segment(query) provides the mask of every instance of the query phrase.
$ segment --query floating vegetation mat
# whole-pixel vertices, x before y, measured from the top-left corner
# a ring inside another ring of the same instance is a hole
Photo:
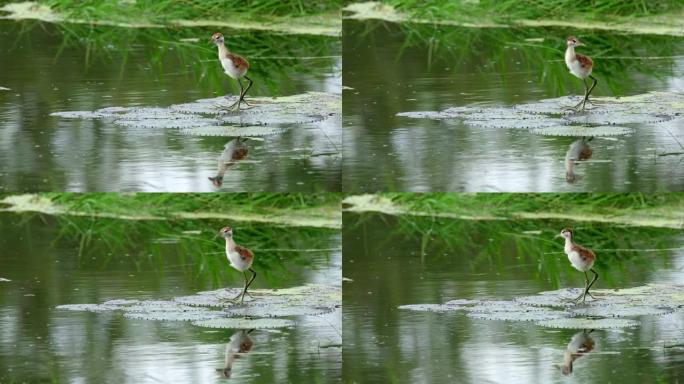
[[[617,290],[602,289],[592,290],[595,299],[588,296],[585,303],[576,303],[572,301],[581,293],[581,289],[564,289],[540,293],[536,295],[521,297],[506,301],[478,300],[453,300],[443,304],[419,304],[403,305],[398,308],[415,311],[434,312],[465,311],[468,317],[487,320],[522,322],[527,320],[543,327],[585,329],[635,327],[641,323],[633,317],[663,315],[684,309],[684,285],[662,285],[653,284],[644,286]]]
[[[197,326],[216,328],[264,328],[289,327],[295,324],[294,319],[284,319],[284,317],[305,316],[314,316],[332,312],[341,306],[341,287],[321,285],[306,285],[287,289],[273,290],[262,289],[250,291],[252,297],[246,296],[244,304],[237,304],[229,301],[242,291],[238,289],[224,289],[202,292],[188,296],[178,297],[171,300],[135,300],[121,299],[107,301],[101,304],[75,304],[59,305],[57,309],[100,313],[105,312],[121,311],[126,318],[161,321],[188,321]]]
[[[397,113],[397,116],[418,119],[449,120],[458,120],[469,126],[488,128],[528,129],[535,134],[551,136],[613,136],[630,134],[634,128],[623,126],[633,124],[653,124],[684,117],[684,93],[668,92],[650,92],[650,93],[624,97],[600,97],[592,98],[593,104],[587,104],[587,110],[577,112],[571,109],[582,98],[568,96],[505,107],[466,106],[449,108],[442,111],[418,111]]]
[[[227,108],[236,101],[237,96],[202,99],[189,103],[178,104],[167,107],[109,107],[91,111],[67,111],[50,113],[53,116],[69,119],[94,119],[108,121],[120,126],[136,128],[165,129],[163,128],[179,129],[182,133],[190,135],[240,137],[253,137],[279,134],[286,126],[319,122],[341,113],[341,95],[318,92],[310,92],[302,94],[273,98],[263,97],[247,99],[251,106],[243,105],[241,111],[232,111]]]

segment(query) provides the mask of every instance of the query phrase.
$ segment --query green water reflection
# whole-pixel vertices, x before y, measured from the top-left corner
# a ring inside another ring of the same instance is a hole
[[[207,220],[149,221],[137,222],[117,220],[60,218],[30,214],[2,214],[0,218],[0,242],[3,252],[0,262],[0,277],[8,280],[0,283],[0,382],[72,382],[82,380],[97,382],[151,381],[216,382],[225,380],[223,373],[215,371],[224,366],[226,346],[241,331],[204,329],[181,322],[160,322],[126,319],[119,313],[85,313],[55,310],[55,305],[71,303],[98,303],[112,299],[168,299],[202,290],[241,286],[243,276],[229,267],[216,231],[227,223]],[[250,333],[253,345],[252,350],[232,363],[232,378],[247,382],[329,382],[339,380],[341,367],[340,312],[316,317],[297,317],[298,325],[294,328],[274,331],[256,330]],[[261,273],[253,286],[263,288],[284,288],[310,283],[340,284],[341,236],[335,230],[279,227],[233,222],[237,238],[256,253],[254,268]]]
[[[58,25],[29,21],[22,22],[0,21],[0,54],[3,58],[0,74],[0,86],[11,89],[0,91],[0,118],[3,130],[0,159],[5,165],[0,176],[0,184],[4,191],[217,191],[208,178],[217,174],[217,162],[229,137],[188,137],[173,129],[125,128],[101,121],[66,120],[48,116],[55,111],[91,110],[113,106],[165,106],[239,92],[238,84],[222,72],[209,38],[215,30],[206,28],[160,29],[132,29],[65,24]],[[333,118],[320,123],[288,126],[285,133],[250,142],[248,158],[229,170],[221,191],[324,191],[340,189],[341,122]],[[273,34],[262,32],[224,30],[228,47],[250,58],[250,76],[256,83],[249,93],[255,96],[284,96],[310,91],[341,92],[341,41],[332,37]]]
[[[345,283],[343,292],[344,330],[344,376],[346,382],[474,382],[622,382],[626,383],[671,382],[684,370],[684,359],[682,352],[684,315],[680,312],[660,317],[642,317],[642,327],[627,330],[595,331],[590,334],[595,344],[592,352],[576,360],[572,374],[565,376],[561,372],[565,354],[578,330],[560,330],[543,328],[530,323],[511,323],[471,319],[460,313],[422,313],[397,309],[400,304],[441,303],[457,298],[503,300],[562,287],[574,287],[583,285],[583,276],[571,267],[562,250],[562,242],[552,236],[569,223],[543,220],[525,221],[462,221],[347,213],[344,217],[344,276],[354,281]],[[591,247],[598,255],[596,268],[601,275],[597,288],[631,287],[653,282],[680,283],[684,278],[684,240],[681,231],[590,223],[572,223],[579,243]]]
[[[581,50],[595,59],[595,76],[600,80],[595,95],[631,95],[654,91],[681,92],[684,88],[681,77],[684,72],[684,44],[676,37],[648,35],[625,35],[602,31],[533,28],[525,29],[464,28],[347,20],[344,24],[344,85],[349,88],[344,91],[344,162],[343,187],[349,191],[629,191],[683,190],[684,182],[680,156],[657,156],[667,152],[681,152],[684,139],[681,120],[657,124],[635,124],[635,134],[613,138],[596,138],[592,141],[593,161],[580,167],[579,176],[572,184],[566,181],[563,159],[574,138],[536,136],[523,129],[486,128],[467,126],[457,120],[438,121],[397,117],[398,112],[443,110],[450,107],[468,105],[511,105],[567,95],[581,95],[584,89],[581,81],[569,74],[563,60],[564,41],[569,34],[579,35],[588,45]]]

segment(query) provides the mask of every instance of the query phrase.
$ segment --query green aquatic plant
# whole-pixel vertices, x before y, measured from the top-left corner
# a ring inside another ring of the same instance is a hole
[[[339,116],[341,112],[341,95],[318,92],[311,92],[303,94],[271,98],[257,97],[249,99],[252,106],[244,109],[238,114],[225,112],[227,107],[232,101],[223,97],[208,99],[202,99],[189,103],[176,104],[166,108],[154,107],[107,107],[92,112],[82,111],[54,112],[50,115],[68,119],[103,119],[111,121],[115,124],[127,127],[156,129],[163,128],[181,128],[182,133],[202,135],[220,135],[236,137],[264,136],[283,132],[281,127],[289,125],[320,122],[333,116]]]
[[[238,94],[239,86],[225,75],[218,61],[215,47],[209,42],[209,38],[217,29],[204,27],[167,29],[155,28],[121,28],[63,23],[47,25],[29,20],[10,26],[10,36],[7,43],[11,53],[21,51],[22,55],[8,55],[7,60],[19,60],[27,55],[51,56],[54,63],[60,63],[74,55],[83,57],[83,65],[64,66],[60,75],[69,77],[73,72],[80,78],[92,72],[102,73],[103,69],[113,71],[107,78],[112,82],[127,78],[130,74],[142,71],[161,84],[167,84],[169,76],[185,77],[204,94]],[[341,46],[338,40],[323,36],[296,36],[252,31],[226,32],[227,43],[230,49],[243,55],[250,61],[250,76],[255,80],[254,95],[284,95],[302,92],[304,88],[297,80],[297,75],[336,72],[340,59]],[[51,47],[37,52],[37,47],[46,40],[51,41]],[[54,39],[58,41],[57,48],[52,48]]]
[[[684,113],[684,95],[674,92],[651,92],[649,93],[620,98],[612,97],[593,97],[594,106],[579,113],[572,113],[568,110],[570,97],[540,100],[510,107],[484,107],[479,105],[454,107],[439,111],[400,112],[396,116],[412,118],[444,120],[457,119],[462,120],[464,124],[471,126],[489,128],[530,129],[532,133],[554,136],[614,136],[632,133],[632,128],[619,126],[629,124],[659,123],[678,118]]]
[[[384,0],[351,3],[344,8],[347,18],[362,20],[375,19],[397,23],[413,24],[454,25],[478,28],[537,26],[571,27],[585,29],[607,30],[631,33],[644,33],[682,35],[682,31],[678,23],[684,7],[675,0],[648,3],[638,0],[623,1],[615,0],[584,1],[554,0],[530,3],[512,0],[462,1],[436,0],[423,1],[413,0]]]
[[[606,224],[577,221],[538,219],[534,220],[502,217],[482,217],[487,214],[473,202],[475,195],[469,195],[456,200],[464,200],[463,205],[455,201],[453,208],[465,209],[459,218],[433,216],[389,215],[368,213],[362,214],[351,213],[345,214],[345,232],[350,236],[382,225],[382,236],[372,237],[365,242],[366,254],[380,253],[385,249],[401,248],[411,250],[412,260],[427,271],[438,273],[445,268],[467,272],[463,279],[480,279],[483,274],[498,279],[508,275],[511,279],[518,278],[513,273],[524,266],[535,266],[529,270],[530,278],[537,279],[543,286],[556,288],[570,284],[577,285],[583,282],[568,264],[562,241],[554,240],[554,236],[563,228],[570,225],[581,231],[581,242],[592,247],[598,256],[596,267],[601,275],[601,286],[618,287],[630,283],[634,279],[645,278],[658,268],[666,264],[681,247],[676,235],[677,231],[659,228],[633,228],[626,234],[622,224]],[[439,204],[439,195],[426,194],[419,199],[424,200],[432,199],[433,209]],[[401,286],[401,276],[388,273],[387,279],[398,278],[397,285]],[[527,204],[534,203],[535,195],[529,194]],[[489,204],[496,206],[498,200],[493,197]],[[476,214],[480,217],[468,217],[467,214]],[[509,204],[515,208],[515,198]],[[520,196],[521,204],[527,196]],[[488,193],[480,196],[484,201]],[[591,205],[591,199],[587,199],[586,204]],[[565,209],[573,209],[569,203]],[[410,196],[401,196],[410,201]]]
[[[213,26],[241,30],[262,30],[280,33],[336,36],[340,34],[339,8],[330,8],[317,2],[295,4],[289,1],[256,0],[219,2],[212,0],[200,2],[184,2],[180,4],[169,0],[155,1],[146,0],[134,1],[120,1],[90,0],[84,1],[62,0],[45,0],[34,2],[11,2],[1,7],[2,18],[16,20],[33,19],[45,22],[114,26],[122,28],[136,29],[149,28]]]
[[[419,311],[436,312],[465,311],[470,318],[499,321],[524,322],[531,321],[540,326],[556,328],[585,329],[614,328],[634,327],[640,325],[639,321],[627,317],[655,316],[671,313],[681,309],[684,305],[684,287],[675,285],[652,285],[616,290],[596,290],[596,299],[581,305],[576,304],[571,300],[578,290],[567,289],[545,292],[530,296],[515,298],[509,301],[497,300],[483,300],[455,305],[444,304],[436,308],[434,304],[418,304],[401,306],[398,308]]]
[[[469,81],[476,82],[478,89],[497,90],[498,99],[506,103],[525,98],[538,97],[539,93],[552,97],[584,92],[582,82],[568,74],[563,58],[567,35],[578,32],[567,28],[476,28],[409,24],[389,24],[371,20],[363,22],[347,21],[344,39],[345,47],[352,47],[355,54],[345,59],[345,72],[352,73],[367,72],[381,74],[387,72],[387,65],[391,63],[394,79],[407,82],[418,73],[425,73],[456,84],[464,83],[463,75],[468,74]],[[684,51],[681,39],[665,36],[641,35],[625,39],[623,35],[593,30],[580,36],[588,45],[583,52],[591,55],[595,62],[594,74],[600,82],[594,93],[598,95],[621,95],[643,91],[644,75],[651,82],[664,84],[669,72],[661,69],[673,66]],[[510,72],[530,74],[524,77],[536,87],[521,87],[519,83],[510,83]],[[350,77],[345,80],[345,85],[357,89],[362,87],[363,77]],[[415,101],[395,100],[398,111],[405,111],[402,105],[415,105]],[[472,90],[460,89],[466,94]]]
[[[231,303],[228,299],[234,297],[238,289],[224,289],[200,292],[194,295],[178,297],[168,300],[138,300],[120,299],[110,300],[101,304],[67,304],[56,306],[61,310],[97,312],[121,311],[127,318],[158,321],[189,321],[198,326],[216,328],[243,328],[288,327],[296,324],[291,320],[282,317],[307,316],[315,316],[332,312],[341,306],[341,290],[340,286],[307,285],[277,290],[252,290],[253,299],[241,304]],[[223,307],[223,311],[215,310],[211,307]]]

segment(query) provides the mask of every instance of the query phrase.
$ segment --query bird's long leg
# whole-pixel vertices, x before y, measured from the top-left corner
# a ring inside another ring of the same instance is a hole
[[[596,298],[590,293],[589,292],[589,291],[591,287],[595,282],[598,278],[598,274],[592,267],[591,271],[594,273],[594,277],[592,280],[588,285],[586,289],[585,294],[587,294],[594,299]],[[586,275],[586,272],[585,273]]]
[[[580,107],[581,106],[583,107],[580,109],[584,110],[585,104],[587,100],[588,96],[589,88],[587,82],[586,84],[586,79],[582,79],[585,87],[585,94],[581,101],[570,109],[577,111]]]
[[[243,76],[244,78],[248,80],[248,84],[246,88],[241,94],[240,100],[249,106],[251,105],[243,98],[252,86],[253,85],[253,81],[248,77],[247,76]]]
[[[240,103],[242,99],[244,90],[243,85],[239,78],[237,79],[236,79],[240,87],[240,95],[236,101],[234,103],[227,107],[228,109],[233,110],[238,110],[239,112]]]
[[[247,293],[247,290],[252,283],[256,277],[257,274],[256,273],[252,268],[249,268],[249,271],[253,274],[250,280],[246,284],[245,289],[245,293],[249,295],[249,293]],[[252,297],[251,294],[250,297]]]
[[[239,298],[240,300],[241,304],[244,297],[244,292],[246,291],[247,283],[247,276],[246,271],[243,271],[243,275],[245,280],[245,284],[242,291],[238,295],[231,299],[233,301],[237,301]]]
[[[592,86],[589,88],[585,97],[586,101],[590,102],[591,104],[591,101],[589,101],[589,96],[597,84],[598,83],[597,79],[590,75],[589,74],[589,79],[590,77],[593,81]]]
[[[584,302],[589,283],[588,275],[587,275],[586,271],[584,272],[585,278],[585,286],[583,292],[576,298],[572,301],[578,302],[581,298],[582,302]]]

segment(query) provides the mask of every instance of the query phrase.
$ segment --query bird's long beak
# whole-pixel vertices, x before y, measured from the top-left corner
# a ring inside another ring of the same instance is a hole
[[[561,238],[563,237],[559,234],[558,234],[554,236],[554,240],[556,238]]]
[[[576,43],[576,46],[585,46],[585,44],[579,41]]]

